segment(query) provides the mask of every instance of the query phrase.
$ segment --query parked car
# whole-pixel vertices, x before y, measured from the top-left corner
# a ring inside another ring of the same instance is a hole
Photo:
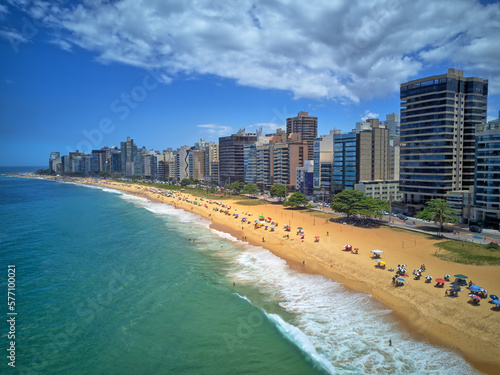
[[[389,212],[385,211],[382,211],[382,214],[385,215],[389,215]]]
[[[469,229],[471,232],[480,233],[482,232],[482,228],[481,228],[477,226],[470,226]]]
[[[402,220],[405,221],[409,218],[405,216],[406,215],[400,214],[395,215]]]

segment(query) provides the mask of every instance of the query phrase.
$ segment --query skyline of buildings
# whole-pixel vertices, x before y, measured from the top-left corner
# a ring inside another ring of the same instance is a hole
[[[449,69],[448,73],[411,81],[401,84],[401,126],[398,113],[388,113],[385,120],[369,118],[356,124],[350,132],[344,133],[335,129],[324,135],[317,135],[318,118],[304,111],[286,119],[286,130],[278,129],[273,133],[263,135],[262,129],[247,134],[244,128],[234,134],[219,138],[219,143],[207,142],[203,139],[191,146],[183,146],[176,150],[169,149],[162,152],[137,148],[130,137],[119,147],[104,147],[89,154],[74,152],[62,156],[57,152],[50,153],[49,168],[65,173],[75,172],[93,174],[103,171],[110,171],[128,177],[137,177],[165,181],[180,181],[185,178],[196,179],[224,186],[236,181],[255,183],[262,190],[267,190],[274,184],[284,184],[290,189],[304,192],[312,198],[327,201],[335,193],[345,189],[358,189],[371,196],[394,201],[402,200],[409,208],[420,209],[425,202],[433,198],[442,198],[451,201],[470,220],[471,204],[483,205],[481,219],[497,225],[499,214],[499,192],[491,184],[490,177],[498,176],[495,161],[477,160],[476,148],[491,151],[490,143],[498,142],[496,135],[488,134],[477,144],[476,129],[497,129],[499,124],[486,125],[486,110],[488,81],[475,77],[464,77],[463,71]],[[474,185],[476,165],[482,173]],[[479,200],[473,193],[475,188],[481,195]]]

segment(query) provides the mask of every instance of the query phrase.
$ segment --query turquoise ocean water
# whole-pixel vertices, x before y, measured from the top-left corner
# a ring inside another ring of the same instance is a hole
[[[368,295],[347,290],[340,284],[322,277],[297,273],[288,268],[285,262],[261,248],[242,243],[227,234],[211,230],[207,221],[187,212],[107,189],[92,188],[66,183],[0,176],[0,250],[1,294],[7,292],[7,265],[16,265],[16,369],[9,367],[5,355],[0,356],[0,373],[53,374],[387,374],[472,374],[476,371],[453,351],[414,340],[397,326],[384,307]],[[8,348],[7,299],[3,297],[0,348],[4,354]],[[387,346],[390,338],[394,346]]]

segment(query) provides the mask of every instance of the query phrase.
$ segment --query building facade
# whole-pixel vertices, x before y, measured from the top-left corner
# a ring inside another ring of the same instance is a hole
[[[301,135],[301,139],[307,143],[308,147],[308,155],[307,160],[313,160],[314,156],[314,141],[317,136],[318,122],[318,118],[313,116],[309,116],[308,112],[300,111],[297,117],[287,118],[286,123],[286,135],[288,136],[292,133],[298,133]]]
[[[472,77],[465,78],[461,70],[448,69],[448,73],[415,80],[401,84],[400,92],[401,106],[400,188],[407,204],[421,206],[427,201],[433,198],[444,198],[449,191],[472,189],[474,185],[475,135],[476,126],[486,121],[488,81],[480,78]]]
[[[500,111],[499,113],[499,119],[480,125],[476,128],[476,176],[474,190],[474,196],[475,216],[477,221],[483,226],[500,230]]]
[[[244,182],[244,145],[255,143],[257,140],[257,133],[246,133],[245,129],[241,129],[235,134],[228,136],[219,138],[219,176],[220,184],[224,185],[239,181]]]
[[[356,157],[357,161],[356,166],[356,177],[357,181],[377,181],[390,179],[390,158],[389,135],[389,129],[380,126],[378,119],[368,119],[357,131],[356,138],[357,136]]]
[[[356,182],[356,163],[357,165],[356,152],[357,136],[355,131],[344,134],[338,134],[334,135],[334,145],[332,175],[332,188],[335,193],[343,190],[353,190]]]

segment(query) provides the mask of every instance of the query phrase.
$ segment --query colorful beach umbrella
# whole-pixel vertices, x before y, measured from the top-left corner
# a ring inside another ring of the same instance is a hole
[[[319,236],[315,236],[316,239],[319,239],[321,237]]]
[[[426,280],[430,280],[433,278],[430,276],[426,276]]]
[[[352,246],[350,244],[346,244],[345,246],[344,244],[344,248],[348,248]]]
[[[382,261],[381,260],[380,265],[386,265],[386,262]]]
[[[437,283],[445,283],[445,280],[443,279],[439,278],[435,280]]]
[[[404,282],[406,280],[402,278],[397,278],[398,281],[400,281]]]

